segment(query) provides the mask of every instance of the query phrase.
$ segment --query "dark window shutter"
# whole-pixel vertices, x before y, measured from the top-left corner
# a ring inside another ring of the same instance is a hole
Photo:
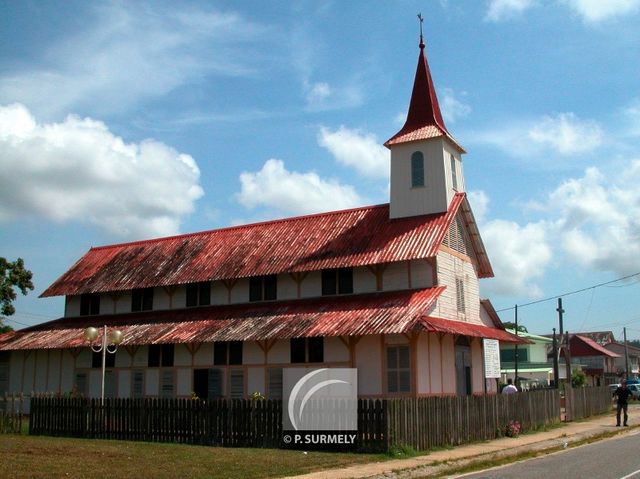
[[[269,275],[264,277],[264,300],[277,300],[277,275]]]
[[[208,369],[208,390],[207,399],[215,399],[223,397],[223,374],[222,370],[218,369]]]
[[[160,367],[160,358],[161,346],[153,344],[149,345],[148,352],[148,367]]]
[[[338,284],[339,288],[338,293],[341,294],[353,294],[353,268],[340,268],[338,271]]]
[[[99,352],[92,351],[92,368],[101,368],[102,364],[102,354],[103,353]]]
[[[132,296],[131,311],[134,312],[141,311],[142,307],[142,291],[139,289],[134,289],[132,292]]]
[[[195,369],[193,375],[193,391],[198,398],[203,399],[208,399],[208,385],[209,369]]]
[[[153,303],[154,289],[152,288],[146,288],[143,290],[142,309],[143,311],[152,310],[153,308]]]
[[[211,284],[208,280],[207,282],[203,282],[199,284],[199,305],[211,305]]]
[[[335,295],[337,286],[336,282],[337,280],[336,269],[327,269],[322,271],[322,295]]]
[[[290,341],[290,357],[291,363],[305,363],[305,338],[292,338]]]
[[[243,358],[243,343],[240,341],[230,341],[229,344],[229,365],[241,365]]]
[[[308,362],[313,363],[320,363],[324,362],[324,344],[323,337],[313,337],[307,339],[308,349]]]
[[[228,342],[215,342],[214,345],[214,365],[227,365],[227,358]]]
[[[249,301],[261,301],[263,298],[262,292],[263,278],[261,277],[252,277],[249,281]]]
[[[173,367],[174,363],[174,356],[175,344],[162,344],[162,354],[161,363],[162,367]]]
[[[198,302],[198,284],[188,284],[186,288],[186,307],[192,307],[197,306]]]

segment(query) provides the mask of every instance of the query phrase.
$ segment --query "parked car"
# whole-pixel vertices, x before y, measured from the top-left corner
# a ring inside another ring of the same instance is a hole
[[[631,391],[633,399],[640,399],[640,384],[631,384],[627,386],[630,391]]]
[[[612,392],[616,392],[614,391],[621,385],[619,384],[609,384],[608,386]]]

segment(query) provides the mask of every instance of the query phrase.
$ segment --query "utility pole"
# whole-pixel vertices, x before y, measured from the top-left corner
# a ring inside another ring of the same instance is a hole
[[[556,333],[556,328],[553,328],[553,340],[552,347],[553,363],[554,385],[557,390],[559,387],[559,376],[558,353],[558,347]]]
[[[563,327],[563,314],[565,311],[562,306],[562,298],[558,298],[558,306],[556,310],[558,312],[559,320],[559,334],[562,339],[563,336],[563,332],[564,334]]]
[[[563,314],[565,311],[562,306],[562,298],[558,298],[558,306],[555,310],[558,312],[559,326],[559,336],[560,342],[559,347],[559,351],[563,350],[564,341],[563,318]],[[565,348],[565,360],[566,358],[566,346]],[[556,381],[559,383],[559,375]],[[567,375],[567,379],[571,379],[568,377]],[[558,360],[556,360],[556,364]],[[568,347],[568,340],[567,345]],[[559,374],[559,370],[558,373]]]
[[[519,389],[518,370],[518,343],[516,343],[515,346],[515,378],[514,383]],[[515,311],[515,335],[518,336],[518,307],[516,303],[514,311]]]
[[[566,376],[565,389],[565,421],[572,421],[573,404],[573,400],[572,383],[570,346],[569,337],[569,333],[565,331],[565,347],[564,351],[565,363]]]
[[[626,327],[624,327],[623,330],[624,343],[625,353],[625,379],[627,379],[630,377],[629,370],[629,359],[628,348],[626,331]]]

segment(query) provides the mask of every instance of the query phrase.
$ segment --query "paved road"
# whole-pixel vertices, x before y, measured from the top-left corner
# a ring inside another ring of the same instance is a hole
[[[640,479],[640,431],[622,436],[550,455],[513,464],[508,466],[457,477],[484,479],[513,478],[524,479],[557,479]]]

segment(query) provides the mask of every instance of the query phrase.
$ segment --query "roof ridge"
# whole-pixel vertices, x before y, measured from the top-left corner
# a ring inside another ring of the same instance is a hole
[[[127,246],[132,246],[172,240],[179,238],[186,238],[201,236],[215,232],[246,229],[268,224],[272,224],[299,221],[313,217],[317,217],[328,216],[347,213],[362,210],[371,210],[390,206],[388,202],[381,204],[357,207],[341,210],[336,210],[325,212],[281,218],[225,227],[174,235],[120,243],[116,243],[98,246],[92,246],[89,250],[104,250],[112,248]]]

